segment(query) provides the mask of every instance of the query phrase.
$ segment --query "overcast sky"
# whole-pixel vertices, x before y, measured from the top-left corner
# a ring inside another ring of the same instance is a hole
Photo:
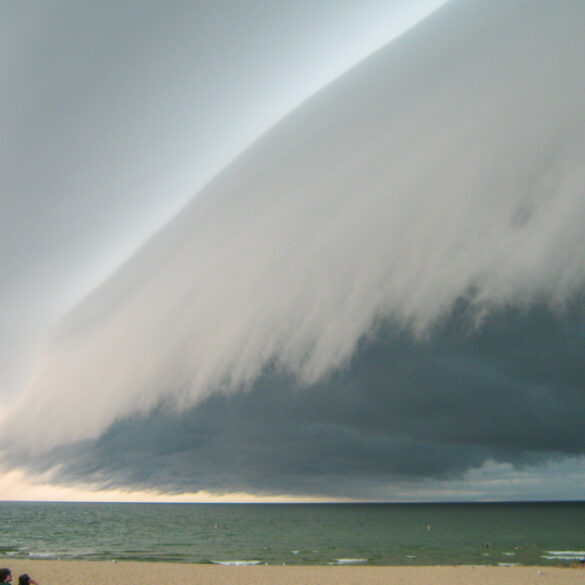
[[[0,6],[0,232],[2,287],[0,291],[0,392],[17,390],[30,370],[33,351],[59,317],[108,275],[253,140],[308,96],[440,5],[443,0],[291,1],[251,1],[101,2],[59,0],[51,1],[2,2]]]
[[[10,497],[18,485],[42,480],[48,498],[57,489],[127,490],[274,497],[388,500],[582,498],[585,400],[584,318],[585,122],[580,99],[585,89],[582,30],[585,5],[522,0],[452,0],[415,25],[442,2],[245,3],[141,3],[136,6],[71,2],[3,4],[0,99],[2,208],[1,383],[2,497]]]

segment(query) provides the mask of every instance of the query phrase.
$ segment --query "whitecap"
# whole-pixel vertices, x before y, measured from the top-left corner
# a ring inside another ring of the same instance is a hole
[[[211,563],[214,564],[230,566],[241,566],[258,565],[263,562],[259,560],[230,560],[222,561],[212,560]]]
[[[580,557],[585,556],[585,551],[574,551],[568,550],[566,551],[546,551],[548,555],[561,556],[565,556]]]

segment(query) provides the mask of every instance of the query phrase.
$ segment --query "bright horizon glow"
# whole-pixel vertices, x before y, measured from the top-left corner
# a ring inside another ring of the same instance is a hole
[[[349,502],[354,500],[335,499],[323,497],[303,497],[287,495],[271,496],[261,496],[245,493],[215,494],[204,490],[194,493],[184,493],[171,495],[149,490],[94,489],[90,486],[80,487],[63,487],[51,484],[50,476],[45,477],[41,476],[35,481],[31,480],[23,470],[0,471],[0,501],[10,501],[33,502],[37,501],[56,502],[163,503],[324,503]]]

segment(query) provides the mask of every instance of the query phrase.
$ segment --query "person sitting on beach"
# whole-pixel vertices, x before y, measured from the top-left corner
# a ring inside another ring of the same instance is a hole
[[[38,585],[38,583],[27,574],[24,574],[19,576],[19,585]]]
[[[9,568],[1,568],[0,571],[0,583],[11,583],[12,579],[12,574]]]

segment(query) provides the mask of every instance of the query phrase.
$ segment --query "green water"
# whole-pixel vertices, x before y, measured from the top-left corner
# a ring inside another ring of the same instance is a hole
[[[373,565],[482,564],[563,565],[576,563],[585,553],[585,503],[423,504],[340,504],[288,505],[37,503],[0,502],[0,557],[169,561],[202,563],[223,562],[283,564],[368,564]]]

